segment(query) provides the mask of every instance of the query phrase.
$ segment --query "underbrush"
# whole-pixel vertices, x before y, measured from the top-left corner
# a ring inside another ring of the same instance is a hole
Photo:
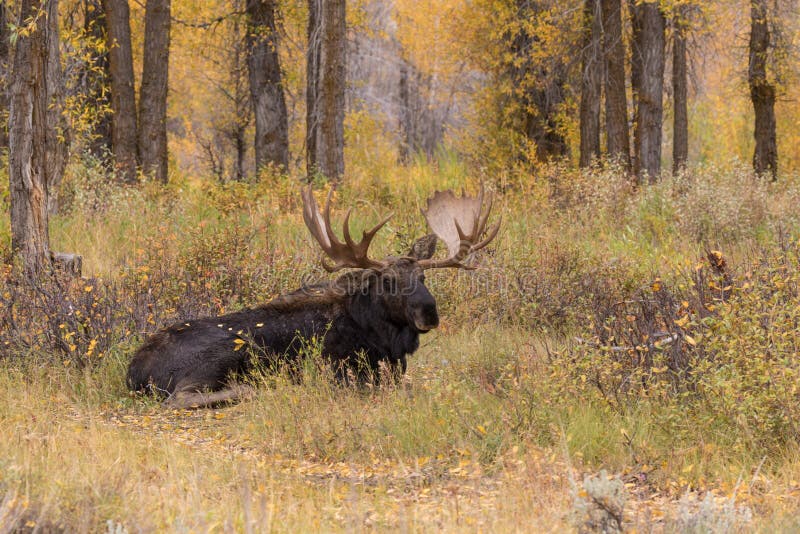
[[[347,529],[347,499],[375,510],[390,499],[332,477],[319,486],[271,470],[273,464],[290,470],[305,462],[413,473],[414,489],[459,486],[462,476],[498,477],[525,498],[503,495],[520,506],[507,517],[530,520],[527,503],[542,499],[557,507],[554,526],[570,514],[564,466],[558,484],[516,478],[517,465],[539,454],[589,472],[607,468],[629,484],[678,499],[688,491],[713,489],[748,501],[762,516],[779,518],[800,506],[768,498],[796,486],[800,408],[798,341],[800,182],[790,177],[774,185],[757,181],[741,169],[700,168],[639,191],[614,166],[579,173],[554,166],[533,179],[486,184],[498,194],[495,212],[505,222],[495,243],[473,260],[479,270],[431,272],[428,284],[439,304],[442,323],[411,359],[407,380],[392,386],[348,388],[335,385],[320,368],[309,364],[301,379],[279,373],[258,374],[256,397],[228,410],[195,415],[165,413],[152,398],[130,395],[122,382],[130,355],[145,335],[171,322],[253,306],[323,275],[299,213],[297,177],[273,174],[256,183],[208,183],[181,178],[164,190],[151,183],[137,188],[99,187],[104,171],[91,166],[73,169],[61,200],[63,213],[53,220],[54,249],[83,253],[86,276],[80,280],[58,275],[27,281],[12,264],[3,267],[0,283],[0,419],[9,431],[0,437],[0,517],[11,509],[19,521],[68,526],[68,530],[97,530],[108,520],[155,530],[181,525],[187,529],[241,528],[256,515],[268,523],[281,505],[290,509],[285,529]],[[337,215],[353,205],[355,232],[392,210],[396,214],[377,241],[375,255],[403,253],[426,229],[419,210],[433,189],[453,186],[476,190],[477,182],[457,159],[445,157],[437,164],[419,162],[382,179],[362,168],[334,194]],[[197,422],[202,435],[189,445],[173,439]],[[485,514],[481,528],[508,526],[500,515]],[[675,524],[696,525],[699,517],[679,512]],[[453,530],[463,525],[446,517],[441,522]],[[377,525],[403,527],[383,518]],[[138,426],[116,424],[135,417]]]
[[[788,449],[791,454],[799,436],[798,373],[800,369],[797,330],[800,315],[797,307],[800,258],[800,242],[758,254],[758,260],[733,274],[719,251],[708,252],[708,260],[675,274],[669,282],[657,279],[628,301],[620,302],[610,309],[598,309],[592,322],[594,335],[558,356],[568,371],[565,381],[578,394],[595,398],[617,413],[640,410],[643,405],[657,406],[658,423],[669,430],[675,439],[693,441],[705,436],[727,455],[781,462]]]

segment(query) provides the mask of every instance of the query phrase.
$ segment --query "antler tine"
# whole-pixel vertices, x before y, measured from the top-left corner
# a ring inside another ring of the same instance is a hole
[[[379,230],[393,217],[393,213],[391,213],[382,220],[370,230],[362,232],[362,239],[361,244],[365,244],[367,248],[371,244],[372,240]]]
[[[310,185],[309,188],[301,190],[301,194],[303,201],[303,216],[307,227],[312,235],[321,247],[326,252],[330,250],[330,243],[320,224],[319,213],[315,200],[311,191]]]
[[[470,252],[475,252],[483,248],[489,244],[497,235],[499,231],[502,220],[502,216],[498,221],[489,231],[486,238],[480,242],[476,244],[471,246]]]
[[[475,223],[477,224],[480,219],[483,210],[484,192],[484,185],[481,181],[480,185],[477,200],[478,210],[475,214],[475,219],[476,217]],[[475,227],[474,230],[478,230]],[[491,193],[489,195],[491,198]]]
[[[349,228],[349,219],[352,212],[352,208],[349,208],[345,216],[343,223],[343,234],[346,244],[351,248],[356,248],[357,246],[352,239]]]
[[[493,206],[493,195],[490,193],[488,196],[488,202],[487,206],[484,211],[482,201],[480,205],[482,212],[478,214],[478,218],[476,226],[477,230],[475,237],[477,239],[482,234],[486,227],[487,222]]]
[[[368,232],[364,230],[362,239],[358,244],[353,241],[349,227],[349,218],[353,210],[349,209],[344,219],[343,227],[344,243],[340,241],[332,229],[331,218],[331,203],[333,188],[329,191],[324,212],[321,214],[314,198],[311,185],[302,190],[301,195],[304,203],[303,214],[305,222],[310,232],[327,256],[335,262],[332,266],[322,258],[322,267],[331,272],[346,268],[383,268],[387,263],[368,258],[367,253],[373,237],[382,226],[386,224],[391,216],[387,217]]]
[[[334,190],[332,187],[328,192],[324,214],[325,230],[332,247],[337,246],[341,246],[342,244],[338,239],[332,229],[332,226],[330,218],[331,204],[332,195]]]

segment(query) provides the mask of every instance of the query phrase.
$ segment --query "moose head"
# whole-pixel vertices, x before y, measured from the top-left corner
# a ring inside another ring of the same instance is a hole
[[[310,186],[302,191],[304,221],[311,234],[332,264],[323,258],[321,264],[329,273],[348,268],[363,270],[358,279],[347,277],[348,292],[355,290],[372,303],[371,310],[382,309],[389,320],[397,324],[404,324],[419,333],[424,333],[438,326],[439,320],[435,299],[424,284],[426,270],[440,268],[474,269],[464,263],[468,256],[489,244],[497,235],[502,221],[498,221],[487,233],[486,228],[493,202],[492,194],[486,195],[482,184],[478,196],[472,197],[463,194],[458,198],[451,190],[435,193],[427,202],[427,207],[423,213],[433,233],[418,239],[407,255],[376,260],[369,257],[368,252],[373,239],[380,229],[392,218],[390,214],[372,228],[364,231],[361,239],[357,244],[352,237],[349,225],[351,209],[345,214],[342,231],[344,242],[340,241],[332,229],[331,220],[331,199],[333,188],[328,195],[324,212],[320,213]],[[436,246],[437,237],[447,245],[448,258],[439,260],[432,259]]]

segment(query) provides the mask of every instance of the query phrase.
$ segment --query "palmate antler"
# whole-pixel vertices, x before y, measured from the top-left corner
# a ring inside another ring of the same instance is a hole
[[[322,265],[329,272],[334,272],[346,268],[384,268],[389,262],[370,259],[367,255],[369,247],[374,236],[391,218],[390,214],[370,230],[364,231],[360,243],[355,243],[351,236],[349,226],[349,218],[352,210],[348,210],[343,223],[343,234],[345,242],[339,241],[332,229],[330,218],[330,207],[333,188],[329,192],[326,203],[324,215],[320,213],[313,195],[311,185],[301,191],[303,202],[303,217],[307,227],[326,255],[335,262],[331,267],[323,258]]]
[[[485,247],[495,238],[499,230],[501,221],[497,222],[486,234],[485,239],[479,240],[486,230],[486,226],[493,204],[492,194],[488,193],[488,201],[484,210],[484,189],[482,184],[477,198],[463,194],[457,198],[451,189],[444,192],[438,191],[427,201],[427,210],[423,210],[424,215],[434,233],[447,245],[449,257],[441,260],[428,259],[419,261],[420,266],[424,269],[442,268],[449,267],[454,268],[475,269],[462,263],[469,255]]]

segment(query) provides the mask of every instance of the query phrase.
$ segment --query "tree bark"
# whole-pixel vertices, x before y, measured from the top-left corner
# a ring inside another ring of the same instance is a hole
[[[306,74],[306,162],[307,174],[311,176],[316,173],[317,150],[316,141],[318,125],[317,118],[318,87],[319,69],[319,60],[322,40],[320,24],[319,23],[322,0],[308,0],[308,7],[309,15],[307,34],[308,40]]]
[[[170,0],[147,0],[145,11],[145,31],[143,65],[139,104],[139,117],[138,148],[143,173],[151,176],[165,184],[168,178],[168,159],[166,121],[168,85],[170,32]]]
[[[400,105],[399,118],[399,128],[402,137],[399,144],[399,160],[401,164],[406,164],[409,162],[412,150],[415,144],[414,137],[414,129],[412,121],[412,114],[409,81],[409,66],[407,62],[401,59],[398,87],[398,96]]]
[[[642,82],[642,75],[643,63],[640,48],[636,43],[641,40],[641,18],[636,16],[635,10],[637,0],[628,0],[629,10],[631,18],[631,55],[630,59],[631,83],[632,122],[633,136],[632,145],[631,167],[633,174],[638,178],[640,175],[640,137],[637,131],[637,126],[639,123],[639,93]]]
[[[51,214],[56,213],[58,197],[55,193],[62,180],[67,163],[70,138],[69,126],[64,111],[64,105],[66,88],[61,63],[60,49],[58,0],[48,0],[43,7],[47,14],[47,21],[45,27],[45,42],[46,48],[44,81],[45,85],[45,148],[46,171],[48,190],[48,209]]]
[[[344,173],[344,129],[346,69],[346,0],[309,0],[309,34],[308,83],[307,96],[309,107],[307,122],[308,173],[319,172],[333,181],[340,180]]]
[[[9,178],[10,182],[12,251],[21,254],[27,273],[39,273],[50,260],[48,225],[49,194],[59,182],[66,162],[66,132],[62,113],[63,93],[59,48],[57,0],[21,0],[19,26],[31,31],[19,35],[15,49],[12,69],[9,126]]]
[[[610,159],[619,161],[629,171],[631,166],[627,102],[625,78],[625,50],[622,34],[621,0],[601,0],[601,4],[606,75],[605,82],[605,99],[606,121],[607,151]]]
[[[635,166],[639,183],[647,181],[653,183],[659,179],[661,168],[661,149],[663,118],[663,94],[665,51],[665,19],[656,2],[639,3],[631,0],[634,32],[632,42],[632,79],[636,105],[635,140],[636,155]]]
[[[281,72],[277,47],[278,43],[275,16],[276,7],[274,0],[247,0],[246,9],[248,19],[247,36],[247,61],[249,76],[251,99],[255,117],[255,156],[257,173],[263,166],[271,164],[286,169],[289,161],[288,140],[288,119],[281,77]]]
[[[105,46],[107,42],[106,19],[101,0],[84,0],[84,34],[91,39],[93,48],[91,57],[87,61],[85,67],[84,80],[87,97],[95,109],[96,114],[92,128],[89,150],[93,155],[101,159],[106,159],[111,149],[111,115],[109,111],[110,105],[107,88],[109,81],[109,61],[107,49],[99,49],[98,45]]]
[[[9,19],[9,15],[5,0],[0,3],[0,148],[8,147],[8,127],[9,97],[8,95],[10,82],[10,34],[8,26]]]
[[[584,27],[585,39],[583,48],[580,111],[580,156],[579,163],[581,167],[588,167],[593,160],[600,157],[600,121],[602,70],[601,37],[601,21],[599,0],[584,0]]]
[[[759,175],[769,174],[772,181],[777,179],[778,162],[776,134],[776,121],[774,108],[776,97],[775,85],[769,80],[767,72],[767,63],[771,45],[770,24],[767,0],[751,0],[751,28],[749,44],[749,55],[748,78],[750,92],[755,114],[755,126],[754,130],[755,146],[753,161],[754,171]]]
[[[111,118],[111,147],[119,177],[126,182],[131,183],[136,181],[137,153],[137,124],[129,7],[127,0],[103,0],[102,3],[106,18],[107,44],[108,51],[112,117]]]
[[[688,23],[686,9],[679,11],[677,15],[673,20],[673,51],[672,74],[674,116],[673,127],[673,173],[677,173],[685,166],[688,159],[688,106],[687,102],[688,92],[687,61],[686,33]]]

